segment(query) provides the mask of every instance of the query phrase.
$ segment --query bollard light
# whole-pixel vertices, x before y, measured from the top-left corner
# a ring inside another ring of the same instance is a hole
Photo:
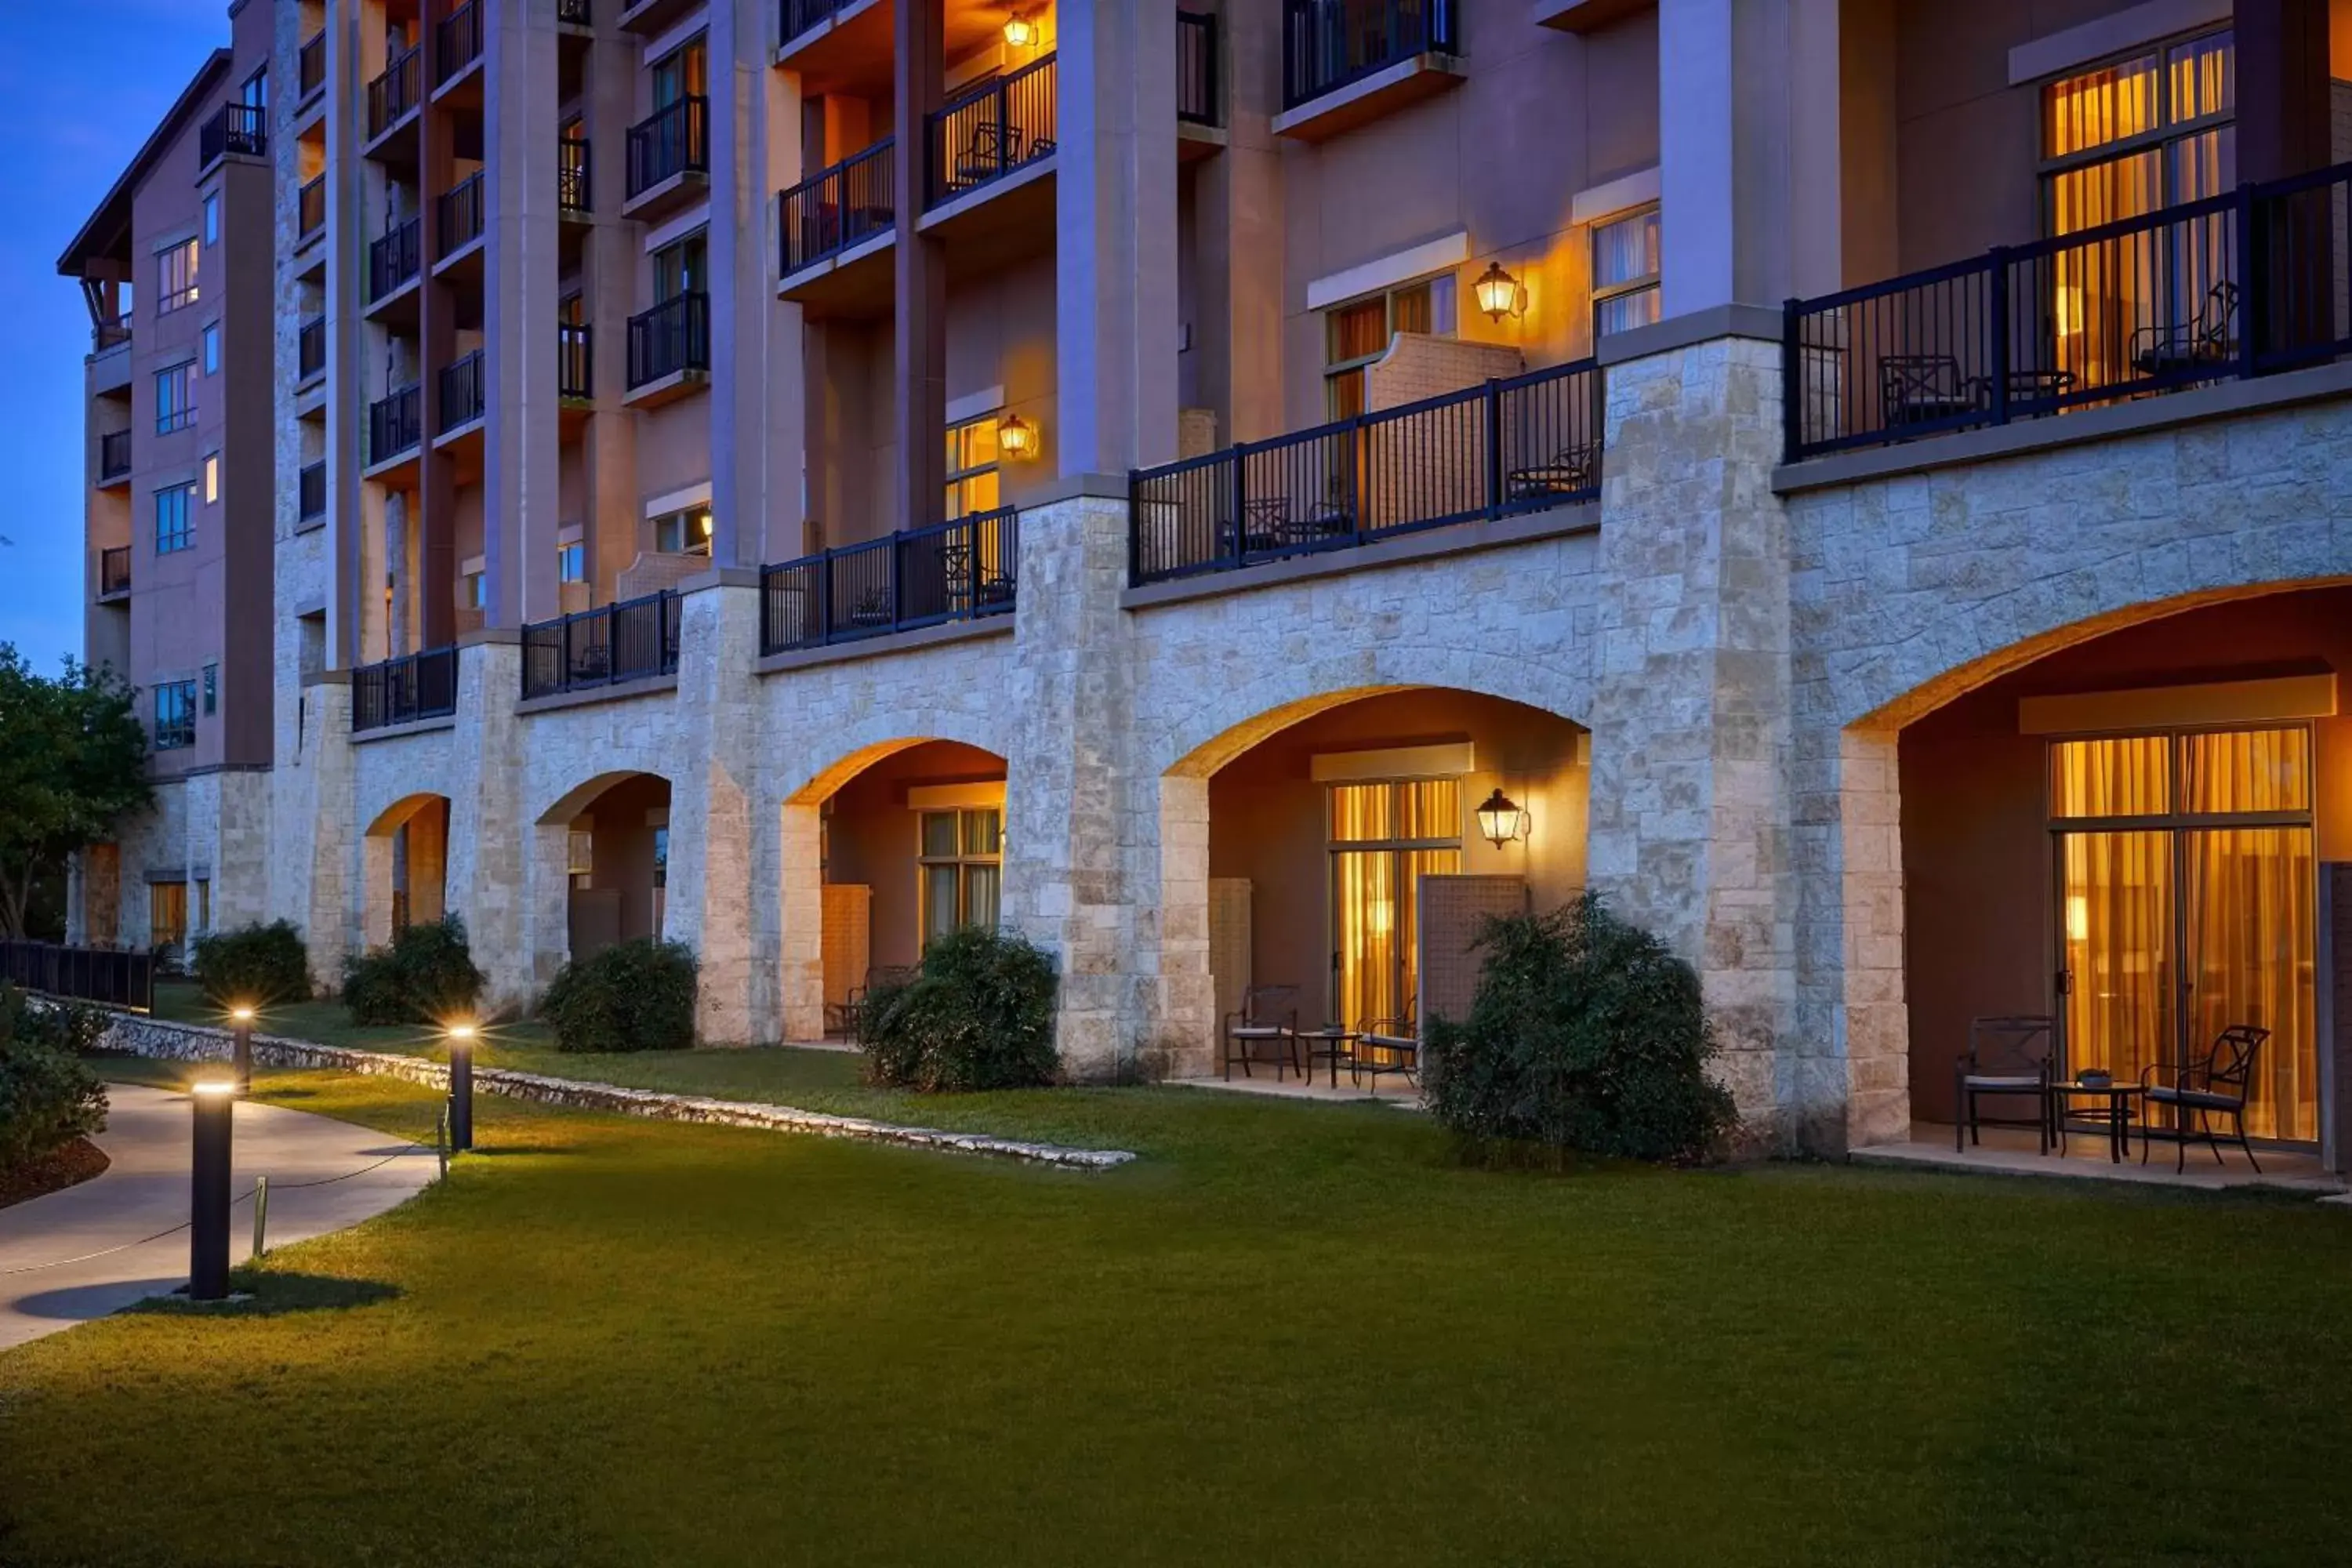
[[[232,1009],[233,1035],[233,1056],[236,1092],[241,1096],[250,1094],[252,1072],[252,1050],[251,1035],[255,1011],[250,1005],[240,1005]]]
[[[190,1300],[204,1301],[220,1300],[227,1295],[232,1168],[232,1134],[236,1086],[227,1080],[208,1080],[193,1085],[194,1113],[192,1189]]]
[[[472,1147],[472,1051],[477,1031],[471,1024],[461,1023],[450,1026],[446,1030],[449,1059],[449,1109],[450,1145],[453,1151],[469,1151]]]

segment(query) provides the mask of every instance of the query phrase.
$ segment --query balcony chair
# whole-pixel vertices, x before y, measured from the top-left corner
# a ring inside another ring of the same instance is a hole
[[[1350,1062],[1351,1083],[1360,1084],[1363,1076],[1370,1076],[1373,1092],[1377,1095],[1381,1075],[1387,1073],[1402,1074],[1410,1084],[1419,1087],[1420,1047],[1412,998],[1408,998],[1402,1016],[1369,1019],[1356,1042]]]
[[[1984,1126],[2032,1127],[2040,1136],[2040,1153],[2050,1153],[2053,1142],[2052,1083],[2055,1036],[2054,1020],[2047,1016],[1980,1016],[1971,1021],[1969,1047],[1955,1063],[1955,1149],[1958,1152],[1970,1143],[1980,1144],[1979,1129]],[[1978,1103],[1984,1097],[2014,1099],[2031,1097],[2035,1112],[2032,1120],[1984,1116]]]
[[[1507,499],[1515,501],[1537,500],[1584,492],[1598,485],[1600,443],[1580,443],[1563,447],[1547,461],[1511,470],[1506,479]]]
[[[1879,361],[1883,424],[1887,429],[1935,423],[1978,412],[1981,406],[1975,390],[1963,379],[1957,357],[1942,353],[1885,354]]]
[[[2225,1027],[2216,1037],[2203,1061],[2173,1068],[2155,1063],[2143,1069],[2141,1082],[2150,1112],[2142,1128],[2142,1163],[2147,1163],[2155,1106],[2173,1108],[2177,1173],[2185,1169],[2185,1148],[2192,1138],[2201,1137],[2211,1148],[2217,1163],[2225,1163],[2212,1123],[2215,1114],[2227,1114],[2233,1119],[2235,1140],[2257,1174],[2261,1172],[2245,1133],[2245,1110],[2256,1059],[2271,1031],[2255,1026],[2237,1025]],[[2188,1123],[2193,1113],[2199,1131],[2192,1132]],[[2157,1081],[2168,1075],[2169,1084]]]
[[[2219,373],[2238,358],[2234,331],[2240,290],[2234,282],[2225,279],[2211,286],[2195,314],[2187,321],[2136,328],[2131,342],[2130,362],[2142,376],[2159,377],[2206,372]]]
[[[1026,140],[1023,127],[1002,119],[983,119],[974,126],[970,141],[956,163],[956,183],[966,189],[982,184],[1028,163],[1043,158],[1056,151],[1056,143],[1051,136]]]
[[[1309,1076],[1297,1053],[1297,987],[1294,985],[1251,986],[1244,991],[1240,1011],[1225,1016],[1223,1074],[1230,1081],[1232,1066],[1238,1060],[1250,1079],[1260,1047],[1274,1046],[1277,1082],[1281,1082],[1286,1066],[1298,1069],[1303,1079]]]
[[[856,1032],[857,1016],[865,998],[875,987],[901,985],[911,980],[918,971],[912,966],[869,966],[864,984],[850,989],[841,1003],[824,1003],[824,1011],[826,1037],[853,1037]]]

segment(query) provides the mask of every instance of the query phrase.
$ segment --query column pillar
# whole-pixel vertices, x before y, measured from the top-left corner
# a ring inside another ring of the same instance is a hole
[[[488,978],[482,1005],[488,1015],[520,1011],[552,974],[537,973],[528,849],[532,847],[532,833],[523,816],[524,749],[521,721],[514,711],[520,689],[521,647],[511,627],[469,634],[459,650],[457,714],[448,772],[452,792],[444,868],[443,906],[464,921],[472,959]],[[562,912],[563,839],[557,829],[558,910]]]
[[[561,524],[558,327],[559,183],[558,35],[551,6],[503,5],[488,9],[484,34],[484,334],[486,375],[482,481],[487,625],[510,626],[562,613],[555,541]],[[428,592],[455,606],[456,563],[453,550],[446,561],[427,563]],[[618,163],[622,146],[618,128],[604,124],[596,154]]]
[[[346,670],[300,672],[288,726],[294,731],[274,773],[279,826],[272,861],[283,867],[289,885],[278,905],[302,931],[314,985],[325,991],[340,984],[344,961],[361,940],[361,884],[352,872],[356,773],[350,745],[350,685]]]
[[[604,7],[596,8],[599,31],[589,50],[583,121],[591,143],[589,179],[593,225],[583,247],[583,314],[590,324],[592,412],[583,437],[588,574],[592,602],[602,605],[616,599],[615,578],[633,563],[641,547],[642,507],[635,459],[637,414],[624,404],[627,369],[627,321],[635,305],[636,268],[642,264],[638,225],[618,217],[625,190],[625,136],[635,107],[635,55],[623,34],[612,27]]]
[[[1233,26],[1230,16],[1220,18],[1229,70],[1223,71],[1228,142],[1223,153],[1197,165],[1194,173],[1201,271],[1198,288],[1202,385],[1220,414],[1219,444],[1266,438],[1287,430],[1282,371],[1284,249],[1282,158],[1269,122],[1280,105],[1272,93],[1280,79],[1280,37],[1270,28]]]
[[[2330,20],[2328,0],[2237,0],[2232,19],[2238,87],[2235,139],[2238,175],[2242,180],[2271,181],[2326,167],[2331,162]]]
[[[793,801],[783,804],[778,815],[775,889],[778,964],[776,979],[782,1040],[815,1041],[824,1036],[824,979],[823,925],[822,804]],[[755,900],[763,889],[755,882]]]
[[[755,963],[754,907],[771,901],[755,896],[755,861],[773,852],[773,835],[754,832],[761,751],[759,683],[749,676],[758,653],[758,590],[755,572],[723,567],[685,585],[677,703],[677,768],[673,775],[670,812],[669,873],[663,936],[694,947],[699,965],[696,1033],[703,1043],[774,1042],[776,1037],[772,980]]]
[[[944,507],[946,375],[945,363],[945,263],[940,245],[916,227],[924,205],[929,117],[943,102],[943,0],[898,0],[895,13],[894,197],[896,213],[895,273],[894,424],[897,448],[898,510],[881,531],[934,522]]]

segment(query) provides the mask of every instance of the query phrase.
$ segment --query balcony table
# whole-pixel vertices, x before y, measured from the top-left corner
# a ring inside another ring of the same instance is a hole
[[[2138,1118],[2137,1104],[2145,1094],[2145,1087],[2137,1081],[2116,1079],[2100,1084],[2075,1079],[2052,1082],[2049,1089],[2055,1107],[2054,1121],[2058,1131],[2060,1152],[2063,1154],[2065,1132],[2070,1116],[2105,1126],[2108,1135],[2111,1163],[2121,1163],[2127,1145],[2130,1128]],[[2077,1099],[2106,1102],[2078,1112],[2072,1110],[2070,1101]]]
[[[1313,1066],[1318,1059],[1329,1061],[1329,1083],[1336,1090],[1338,1068],[1344,1059],[1351,1068],[1351,1080],[1354,1076],[1354,1044],[1361,1035],[1339,1025],[1327,1025],[1318,1029],[1298,1031],[1296,1037],[1305,1047],[1306,1077],[1311,1082]]]

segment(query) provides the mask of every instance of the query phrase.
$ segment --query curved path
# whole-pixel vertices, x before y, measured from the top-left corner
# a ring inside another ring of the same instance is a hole
[[[76,1186],[0,1210],[0,1352],[184,1285],[188,1274],[193,1124],[190,1096],[143,1087],[110,1083],[108,1129],[93,1139],[111,1161],[106,1173]],[[236,1108],[231,1246],[232,1263],[247,1258],[252,1241],[250,1193],[257,1174],[270,1178],[267,1243],[276,1247],[348,1226],[394,1206],[430,1182],[438,1169],[432,1149],[321,1116],[242,1101]]]

